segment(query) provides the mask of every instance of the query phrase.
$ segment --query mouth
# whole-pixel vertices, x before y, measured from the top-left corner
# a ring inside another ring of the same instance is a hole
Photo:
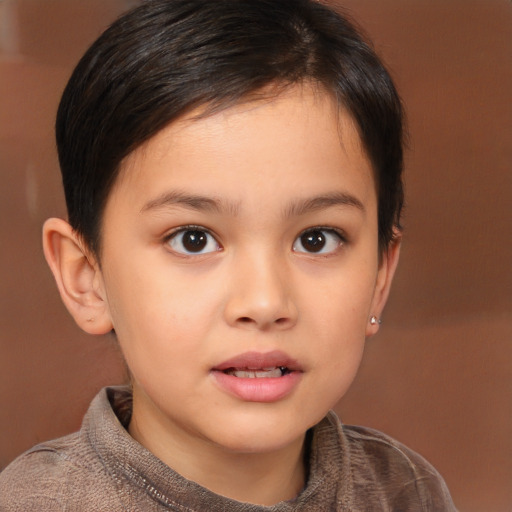
[[[292,372],[302,372],[302,369],[298,362],[282,351],[273,351],[268,353],[253,352],[249,352],[241,354],[221,363],[213,368],[213,371],[219,371],[232,376],[240,378],[270,378],[281,377]]]
[[[278,378],[283,376],[293,371],[283,365],[278,367],[256,368],[229,368],[223,371],[223,373],[239,378],[247,378],[251,379],[258,378]]]
[[[268,353],[248,352],[235,357],[220,364],[213,368],[211,372],[214,379],[222,390],[246,402],[276,402],[291,394],[302,379],[303,370],[299,363],[281,351],[274,351]]]

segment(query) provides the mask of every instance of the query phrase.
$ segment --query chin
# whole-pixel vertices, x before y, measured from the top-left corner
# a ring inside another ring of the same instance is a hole
[[[258,437],[251,434],[246,435],[242,438],[230,438],[229,440],[225,440],[222,444],[223,449],[234,454],[258,454],[273,453],[282,450],[295,443],[302,443],[303,441],[304,433],[297,438],[283,437],[269,436],[267,431],[263,431]]]
[[[230,452],[247,454],[266,453],[278,451],[296,443],[302,443],[305,433],[310,426],[305,424],[302,428],[295,417],[295,420],[283,421],[283,418],[279,419],[271,418],[256,417],[252,415],[248,415],[241,418],[235,418],[227,424],[219,425],[218,436],[212,440]]]

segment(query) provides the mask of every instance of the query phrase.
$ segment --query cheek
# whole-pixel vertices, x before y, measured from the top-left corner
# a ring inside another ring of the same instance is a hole
[[[366,330],[375,287],[376,269],[371,265],[350,266],[350,272],[342,270],[331,275],[329,280],[324,283],[322,287],[316,287],[316,292],[304,297],[305,303],[305,310],[309,312],[305,320],[309,323],[309,332],[313,333],[311,341],[315,348],[314,352],[316,360],[322,369],[319,379],[323,379],[327,388],[329,383],[335,384],[338,389],[347,387],[354,377],[362,357],[366,338]]]
[[[314,282],[305,288],[310,292],[303,296],[305,310],[310,312],[311,321],[315,320],[321,330],[335,332],[354,335],[360,334],[364,337],[369,311],[373,300],[376,278],[376,263],[375,266],[370,265],[350,266],[331,273],[320,283]]]
[[[365,344],[366,316],[348,309],[340,313],[339,307],[324,311],[324,315],[316,323],[315,333],[313,341],[315,359],[322,370],[322,378],[338,380],[350,382],[355,375],[363,354]]]
[[[354,295],[348,296],[350,300],[345,300],[344,294],[339,294],[330,301],[326,303],[324,309],[318,312],[315,333],[312,342],[315,366],[314,378],[316,387],[311,398],[314,408],[318,407],[318,414],[322,415],[327,409],[331,408],[345,395],[356,375],[362,359],[366,341],[365,333],[366,329],[367,317],[364,311],[369,307],[368,295],[361,298],[361,304],[355,304]]]
[[[128,323],[134,327],[153,328],[158,329],[162,324],[175,325],[178,320],[185,323],[193,321],[194,313],[203,308],[205,303],[211,303],[211,297],[206,292],[210,287],[191,273],[177,269],[170,265],[165,254],[154,251],[141,251],[142,255],[132,254],[129,260],[120,257],[111,259],[120,263],[108,271],[106,283],[109,303],[113,317],[118,317],[120,324]]]
[[[118,266],[109,273],[107,283],[109,305],[114,326],[121,347],[129,365],[132,359],[137,365],[139,361],[158,361],[168,365],[176,361],[197,358],[195,351],[199,350],[218,315],[219,294],[217,285],[205,281],[204,276],[194,278],[182,272],[173,272],[169,265],[161,264],[145,265],[144,271],[134,265]]]

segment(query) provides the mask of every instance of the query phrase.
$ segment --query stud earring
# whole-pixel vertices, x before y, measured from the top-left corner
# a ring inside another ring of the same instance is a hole
[[[370,319],[370,324],[373,325],[380,325],[382,322],[382,320],[373,315]]]

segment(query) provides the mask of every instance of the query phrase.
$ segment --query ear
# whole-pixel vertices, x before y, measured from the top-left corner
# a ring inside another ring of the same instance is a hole
[[[382,312],[387,301],[395,272],[399,259],[402,237],[400,232],[396,229],[393,239],[386,250],[382,254],[377,275],[375,290],[366,330],[366,337],[372,336],[378,332]],[[371,322],[371,317],[374,317],[378,320],[375,322]]]
[[[97,261],[86,248],[84,244],[67,222],[61,219],[51,218],[46,221],[43,227],[43,246],[45,257],[55,278],[62,300],[79,327],[89,334],[104,334],[110,332],[113,328],[105,292],[102,275]]]

